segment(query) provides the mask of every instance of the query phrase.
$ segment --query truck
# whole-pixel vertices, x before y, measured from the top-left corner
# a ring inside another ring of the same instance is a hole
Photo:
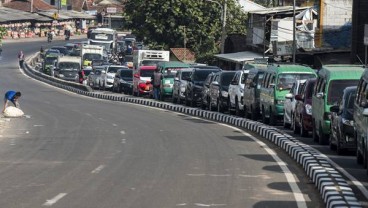
[[[97,29],[93,29],[90,33],[90,36],[88,41],[90,45],[96,45],[103,46],[104,50],[109,54],[111,54],[116,53],[117,43],[117,34],[116,30],[108,28],[95,28]]]
[[[102,51],[104,50],[103,46],[93,45],[83,45],[81,49],[80,55],[81,57],[81,61],[84,67],[85,66],[91,65],[93,59],[94,60],[102,60],[104,52]]]
[[[169,51],[153,50],[135,50],[133,53],[133,69],[136,70],[141,66],[155,66],[160,62],[168,62],[170,58],[170,53]]]
[[[54,70],[54,76],[63,80],[77,82],[79,77],[78,78],[78,73],[81,69],[81,60],[79,57],[69,56],[61,56],[63,57],[58,57],[58,60],[56,66]]]

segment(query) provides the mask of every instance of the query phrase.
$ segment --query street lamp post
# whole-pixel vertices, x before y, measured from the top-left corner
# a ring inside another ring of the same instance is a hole
[[[221,21],[222,19],[222,24],[221,41],[221,54],[225,53],[224,52],[225,45],[226,33],[226,23],[227,15],[226,17],[227,9],[227,0],[224,0],[224,5],[220,4],[218,1],[210,0],[206,0],[206,1],[218,4],[220,7],[222,11],[222,16]]]

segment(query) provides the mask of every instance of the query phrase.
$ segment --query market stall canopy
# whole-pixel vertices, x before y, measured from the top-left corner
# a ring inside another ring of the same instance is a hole
[[[0,7],[0,23],[12,22],[27,21],[42,21],[46,22],[47,21],[52,21],[50,18],[38,15],[38,14],[26,12],[19,10],[4,7]]]
[[[246,61],[251,61],[255,59],[262,58],[264,58],[262,54],[253,52],[251,51],[242,51],[244,52],[231,53],[223,54],[219,54],[213,55],[216,57],[221,60],[224,60],[229,62],[238,63],[242,63]]]
[[[247,13],[251,11],[260,10],[265,9],[265,7],[254,2],[249,0],[239,0],[239,5],[240,5],[243,12]]]

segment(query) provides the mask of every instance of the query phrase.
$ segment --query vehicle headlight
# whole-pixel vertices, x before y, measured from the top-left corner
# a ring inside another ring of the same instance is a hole
[[[312,115],[312,106],[308,104],[305,105],[306,114],[311,115]]]
[[[64,77],[64,75],[63,74],[59,74],[59,77]]]
[[[226,91],[221,91],[221,95],[224,97],[228,97],[228,92]]]
[[[283,105],[284,104],[284,100],[276,100],[276,104]]]
[[[353,126],[354,125],[354,121],[352,120],[348,120],[344,118],[342,118],[342,123],[349,126]]]
[[[180,90],[181,92],[185,92],[186,88],[185,86],[181,86]]]

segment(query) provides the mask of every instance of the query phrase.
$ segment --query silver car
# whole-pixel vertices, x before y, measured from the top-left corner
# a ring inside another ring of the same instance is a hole
[[[296,102],[295,95],[301,94],[300,93],[301,87],[304,83],[305,85],[306,80],[297,80],[293,85],[289,93],[285,95],[284,108],[284,114],[283,121],[284,127],[289,127],[294,123],[293,120],[295,118],[293,118],[295,110]]]
[[[173,91],[172,98],[172,102],[175,103],[182,103],[182,102],[185,98],[185,91],[187,83],[187,79],[190,77],[192,70],[192,69],[188,68],[190,69],[182,69],[177,72],[175,77],[174,80]]]
[[[94,89],[99,89],[102,84],[101,81],[101,77],[102,71],[104,71],[106,70],[106,66],[95,66],[88,76],[87,79],[87,85],[93,88]]]

